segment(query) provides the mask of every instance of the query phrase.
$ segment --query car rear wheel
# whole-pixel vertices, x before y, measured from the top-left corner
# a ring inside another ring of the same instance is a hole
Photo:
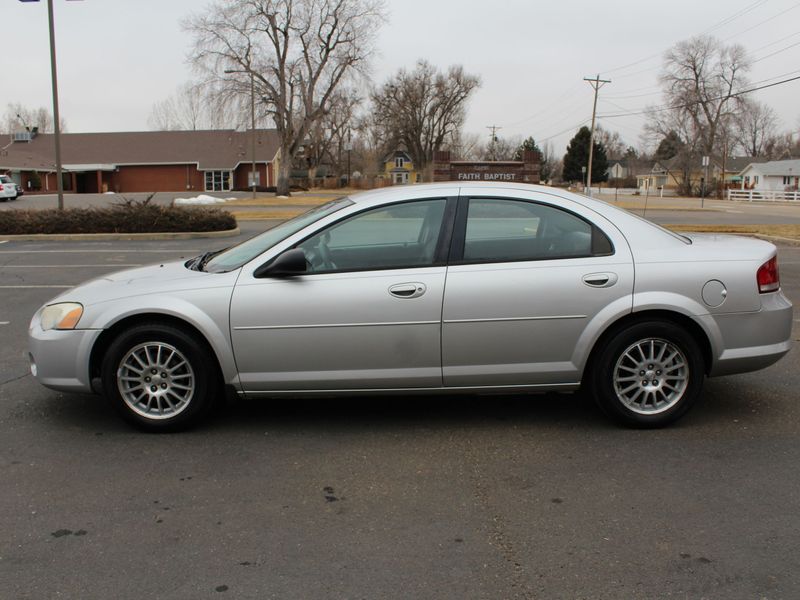
[[[652,428],[665,426],[685,415],[699,397],[704,379],[704,364],[700,347],[692,335],[669,321],[649,320],[631,325],[613,335],[600,349],[590,375],[592,392],[600,407],[611,417],[627,426]]]
[[[170,325],[153,323],[133,327],[125,331],[110,344],[102,364],[102,380],[104,392],[124,419],[135,426],[148,431],[176,431],[195,425],[207,414],[219,389],[218,368],[205,345],[186,332]]]

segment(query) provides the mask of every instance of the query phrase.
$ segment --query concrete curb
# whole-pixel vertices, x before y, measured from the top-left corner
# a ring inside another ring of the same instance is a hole
[[[86,234],[39,234],[17,235],[0,235],[0,240],[7,241],[94,241],[127,240],[155,241],[166,240],[179,240],[213,238],[224,238],[237,236],[241,233],[240,227],[234,229],[222,231],[198,232],[174,232],[152,233],[108,233]]]

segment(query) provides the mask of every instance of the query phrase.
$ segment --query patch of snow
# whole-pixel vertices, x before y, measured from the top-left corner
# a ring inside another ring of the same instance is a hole
[[[232,198],[227,199],[213,197],[213,196],[202,194],[197,196],[188,198],[176,198],[173,203],[176,205],[205,205],[222,204],[229,200],[234,199]]]

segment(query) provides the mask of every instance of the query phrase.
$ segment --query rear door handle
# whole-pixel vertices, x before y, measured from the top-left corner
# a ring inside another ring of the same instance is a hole
[[[616,284],[618,280],[618,276],[614,273],[607,272],[605,273],[592,273],[583,276],[582,280],[587,286],[599,288],[605,288],[610,287]]]
[[[396,284],[389,287],[389,293],[396,297],[406,299],[421,297],[426,291],[426,287],[423,283],[417,282],[406,283]]]

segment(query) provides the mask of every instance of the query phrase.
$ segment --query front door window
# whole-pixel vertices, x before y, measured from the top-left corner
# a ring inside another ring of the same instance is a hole
[[[205,171],[205,191],[229,191],[232,189],[231,182],[231,171]]]
[[[331,226],[301,243],[298,247],[304,250],[310,263],[309,272],[325,272],[407,268],[432,266],[446,205],[446,199],[435,199],[401,203],[364,212]]]

